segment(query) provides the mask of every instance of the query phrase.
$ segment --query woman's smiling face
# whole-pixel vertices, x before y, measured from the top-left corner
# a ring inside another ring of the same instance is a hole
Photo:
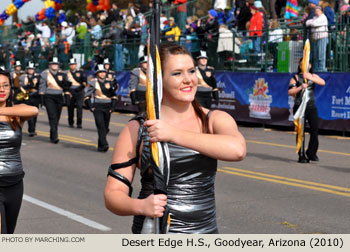
[[[9,79],[6,75],[0,74],[0,103],[1,105],[6,104],[6,101],[8,98],[9,97],[11,88]]]
[[[190,103],[194,100],[197,89],[198,79],[196,73],[196,69],[193,60],[190,55],[182,54],[176,55],[168,55],[166,62],[163,63],[163,69],[162,67],[163,75],[163,100],[169,99],[167,100],[174,102],[186,103]]]

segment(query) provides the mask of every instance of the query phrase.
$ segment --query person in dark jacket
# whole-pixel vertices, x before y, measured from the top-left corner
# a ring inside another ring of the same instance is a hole
[[[108,17],[104,21],[103,23],[106,25],[108,25],[112,23],[114,21],[119,21],[121,17],[120,16],[120,10],[115,2],[114,4],[113,2],[112,7],[108,13]]]
[[[246,23],[249,22],[252,16],[252,15],[250,11],[250,5],[251,7],[254,3],[254,1],[253,0],[252,4],[250,0],[246,0],[245,4],[242,8],[241,7],[237,16],[237,30],[240,31],[245,31],[246,29]]]
[[[219,30],[218,15],[216,10],[212,9],[207,12],[209,13],[208,14],[209,18],[204,22],[199,19],[197,22],[197,28],[196,30],[197,34],[204,34],[204,44],[202,44],[201,49],[208,52],[208,61],[210,65],[215,66],[217,65],[217,48],[218,44]]]

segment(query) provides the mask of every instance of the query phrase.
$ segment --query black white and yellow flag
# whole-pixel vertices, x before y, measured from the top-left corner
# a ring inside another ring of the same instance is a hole
[[[297,144],[296,153],[298,153],[301,148],[304,141],[305,133],[304,135],[305,117],[305,112],[307,104],[310,98],[310,93],[308,88],[307,88],[303,91],[302,100],[302,101],[299,107],[294,115],[294,123],[296,127],[297,137]],[[309,39],[307,39],[304,46],[304,50],[302,64],[301,69],[303,74],[309,71],[310,49],[310,44]],[[304,80],[305,83],[308,80]]]
[[[163,94],[162,85],[162,77],[161,64],[159,52],[160,40],[160,0],[153,0],[153,9],[150,26],[148,46],[148,59],[147,82],[146,95],[147,113],[148,119],[152,120],[156,119],[160,119],[161,103]],[[169,154],[167,143],[155,142],[157,143],[152,143],[151,147],[153,160],[152,169],[154,180],[154,194],[167,194],[167,187],[169,176],[170,163]],[[170,225],[170,221],[168,208],[166,207],[163,217],[158,219],[145,218],[143,226],[142,233],[166,233],[169,225]]]

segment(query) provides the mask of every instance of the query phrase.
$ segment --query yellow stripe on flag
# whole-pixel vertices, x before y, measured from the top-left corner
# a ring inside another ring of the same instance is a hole
[[[148,49],[148,68],[146,77],[147,77],[146,99],[147,115],[149,120],[155,120],[156,118],[155,108],[154,99],[153,88],[151,84],[150,76],[149,75],[149,71],[150,67],[155,68],[154,63],[152,67],[149,63],[153,63],[151,58],[150,56],[149,47]],[[153,158],[157,166],[159,167],[159,156],[158,147],[156,142],[151,143],[151,149]],[[155,50],[158,52],[158,48]],[[157,56],[157,60],[158,62],[158,58]],[[159,62],[160,64],[160,59]],[[158,73],[158,68],[157,71]],[[157,54],[158,57],[158,53]]]

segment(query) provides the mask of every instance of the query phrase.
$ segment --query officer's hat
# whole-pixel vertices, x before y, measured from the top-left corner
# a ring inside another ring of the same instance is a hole
[[[18,59],[15,63],[15,67],[20,66],[21,66],[21,63]]]
[[[34,62],[30,61],[27,63],[26,69],[35,69],[35,65]]]
[[[197,56],[196,60],[197,58],[197,60],[201,58],[205,58],[208,59],[206,51],[202,51],[201,49],[200,54],[201,55]]]
[[[69,65],[77,64],[76,58],[70,58],[69,63]]]
[[[103,64],[110,64],[109,59],[110,58],[105,58],[103,62]]]
[[[103,64],[98,64],[97,66],[96,64],[95,70],[95,74],[98,74],[100,72],[106,72],[106,69],[105,69]]]
[[[50,57],[49,62],[49,64],[59,64],[58,57]]]
[[[145,63],[148,61],[148,60],[147,56],[143,56],[139,58],[140,64]]]

